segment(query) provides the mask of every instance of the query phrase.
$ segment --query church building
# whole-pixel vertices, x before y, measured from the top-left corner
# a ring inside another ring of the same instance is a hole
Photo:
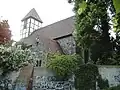
[[[42,27],[42,24],[43,22],[34,8],[21,20],[22,24],[22,27],[20,33],[21,39],[22,37],[21,41],[24,42],[24,43],[32,46],[32,50],[37,53],[37,54],[39,58],[39,64],[37,64],[37,66],[41,66],[41,64],[45,64],[45,60],[42,59],[45,57],[45,53],[54,53],[59,52],[65,54],[74,54],[76,52],[75,49],[75,41],[73,37],[74,25],[74,16],[66,18],[67,19],[62,20],[46,26],[44,27]]]

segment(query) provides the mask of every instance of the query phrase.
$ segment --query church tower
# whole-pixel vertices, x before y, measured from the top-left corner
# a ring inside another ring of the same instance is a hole
[[[22,38],[28,37],[31,33],[37,29],[39,29],[41,26],[43,22],[42,21],[35,9],[33,8],[34,9],[30,10],[30,12],[21,20],[22,24],[20,32],[21,39]]]

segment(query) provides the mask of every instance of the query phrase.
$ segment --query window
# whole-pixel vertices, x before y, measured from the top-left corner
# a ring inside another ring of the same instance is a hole
[[[36,63],[36,67],[40,67],[41,65],[41,60],[37,60]]]
[[[25,20],[24,23],[23,29],[26,29],[27,27],[27,20]]]

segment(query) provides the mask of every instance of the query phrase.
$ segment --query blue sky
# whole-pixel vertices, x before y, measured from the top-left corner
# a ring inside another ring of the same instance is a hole
[[[41,18],[43,22],[43,25],[41,26],[45,26],[58,21],[69,17],[74,15],[74,12],[72,11],[73,7],[73,5],[68,3],[67,0],[1,0],[0,3],[1,3],[0,8],[0,17],[1,21],[3,19],[7,19],[9,23],[10,27],[10,28],[12,32],[13,37],[12,38],[17,41],[20,39],[20,35],[21,19],[33,8],[35,8]]]

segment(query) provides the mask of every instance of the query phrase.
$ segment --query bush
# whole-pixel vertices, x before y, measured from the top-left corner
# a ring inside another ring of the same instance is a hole
[[[28,63],[32,63],[33,61],[33,57],[35,60],[35,55],[33,55],[33,53],[28,49],[23,49],[25,50],[21,49],[21,46],[10,46],[0,45],[0,69],[4,72],[1,74],[5,74],[10,72],[11,71],[18,70],[22,67],[28,64]]]
[[[54,72],[55,70],[56,75],[64,80],[67,79],[68,79],[69,75],[70,77],[79,65],[78,64],[78,61],[80,65],[81,61],[80,63],[77,59],[78,56],[76,55],[68,55],[54,54],[49,54],[48,57],[49,60],[47,64],[47,68],[49,68],[53,70]]]
[[[80,68],[76,70],[75,75],[75,87],[79,90],[96,90],[96,84],[97,78],[99,75],[98,69],[97,66],[90,64],[84,64],[86,65],[82,65],[79,67]]]

